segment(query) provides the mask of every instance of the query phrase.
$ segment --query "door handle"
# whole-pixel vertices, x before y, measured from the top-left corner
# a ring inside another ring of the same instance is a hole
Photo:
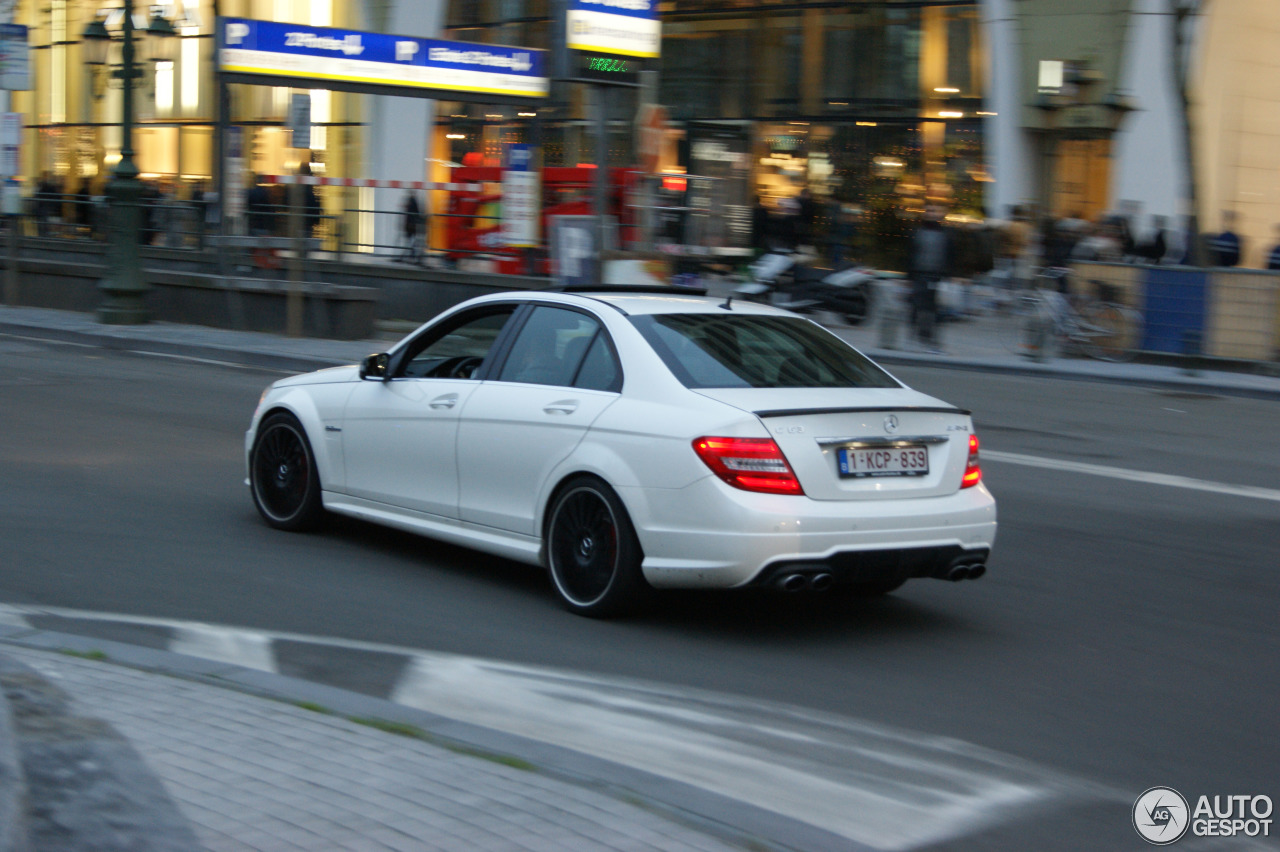
[[[575,412],[579,404],[577,400],[564,400],[551,403],[544,407],[543,412],[549,414],[571,414]]]
[[[458,401],[458,394],[447,394],[434,399],[428,404],[433,409],[449,409],[455,406]]]

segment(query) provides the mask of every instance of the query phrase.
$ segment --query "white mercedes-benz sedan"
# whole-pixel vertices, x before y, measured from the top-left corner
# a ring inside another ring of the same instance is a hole
[[[437,316],[387,352],[368,356],[360,366],[334,368],[277,381],[264,392],[246,435],[248,481],[254,502],[267,524],[290,531],[314,527],[328,510],[548,568],[557,597],[571,611],[596,617],[618,613],[651,588],[733,588],[766,586],[883,595],[912,578],[971,579],[982,574],[996,534],[995,501],[982,482],[977,438],[968,412],[912,390],[837,337],[808,319],[769,306],[710,298],[665,287],[572,292],[510,292],[471,299]]]

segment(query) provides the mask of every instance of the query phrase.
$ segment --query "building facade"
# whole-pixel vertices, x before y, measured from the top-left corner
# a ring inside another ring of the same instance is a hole
[[[218,92],[214,73],[215,23],[219,15],[423,36],[438,36],[444,7],[442,0],[354,3],[341,0],[189,0],[160,7],[178,31],[172,60],[142,62],[142,75],[135,84],[135,159],[143,180],[183,200],[198,186],[213,187]],[[120,61],[120,46],[113,42],[106,66],[87,65],[82,33],[92,20],[101,19],[118,32],[123,4],[109,0],[17,0],[12,21],[28,27],[31,89],[9,93],[9,109],[24,117],[19,171],[29,188],[45,177],[66,193],[100,194],[121,154],[122,83],[111,74]],[[431,101],[412,98],[373,97],[319,89],[310,90],[312,129],[307,145],[296,147],[285,121],[294,89],[269,86],[230,85],[229,123],[240,134],[245,176],[292,174],[305,162],[316,175],[422,181],[427,169],[424,147],[403,141],[428,139],[432,125]],[[332,222],[343,222],[350,240],[366,245],[394,243],[395,216],[371,211],[394,210],[399,200],[383,190],[323,187],[320,198]],[[152,7],[137,5],[134,18],[141,24]]]

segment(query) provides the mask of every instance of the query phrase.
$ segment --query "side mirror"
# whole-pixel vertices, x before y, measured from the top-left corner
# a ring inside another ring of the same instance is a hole
[[[360,363],[359,377],[363,380],[372,379],[386,382],[389,378],[389,355],[385,353],[370,354]]]

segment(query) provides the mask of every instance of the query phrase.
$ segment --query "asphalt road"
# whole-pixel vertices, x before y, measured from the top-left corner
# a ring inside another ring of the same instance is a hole
[[[986,480],[999,501],[1000,533],[988,576],[976,583],[913,582],[888,599],[850,604],[807,594],[665,594],[657,607],[636,619],[596,623],[560,611],[543,576],[523,566],[340,518],[322,535],[273,532],[258,520],[243,482],[242,435],[259,392],[275,376],[265,372],[0,337],[0,602],[164,617],[362,640],[654,680],[785,702],[968,741],[1126,791],[1164,785],[1195,793],[1280,795],[1280,739],[1274,735],[1280,695],[1280,501],[1189,486],[1204,481],[1271,490],[1280,486],[1277,404],[1081,383],[905,368],[894,371],[911,385],[973,410],[983,444]],[[1038,466],[1038,459],[1095,466],[1074,470]],[[1134,472],[1189,478],[1147,482]]]

